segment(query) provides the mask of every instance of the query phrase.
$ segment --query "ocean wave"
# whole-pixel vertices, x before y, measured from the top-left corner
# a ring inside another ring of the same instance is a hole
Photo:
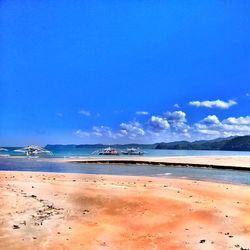
[[[10,154],[0,154],[0,157],[10,157]]]
[[[22,149],[17,149],[15,150],[14,151],[14,152],[18,152],[25,153],[26,151]]]
[[[157,176],[168,176],[173,174],[171,173],[165,173],[161,174],[157,174]]]
[[[8,151],[8,149],[2,148],[0,148],[0,151]]]

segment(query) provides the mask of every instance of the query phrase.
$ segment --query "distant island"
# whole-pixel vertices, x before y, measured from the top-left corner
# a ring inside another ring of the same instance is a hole
[[[250,135],[246,136],[239,136],[223,138],[219,138],[211,140],[203,140],[191,142],[187,141],[164,142],[152,144],[115,144],[111,146],[119,148],[124,148],[137,147],[145,149],[156,149],[185,150],[213,150],[236,151],[250,151]],[[89,144],[73,145],[75,144],[67,145],[62,145],[59,144],[55,145],[46,145],[46,149],[51,150],[55,149],[76,148],[100,148],[110,146],[103,144]]]
[[[215,150],[236,151],[250,151],[250,136],[236,136],[238,137],[219,138],[212,140],[204,140],[191,142],[185,141],[181,141],[166,143],[163,142],[156,145],[155,149],[170,149],[191,150]]]

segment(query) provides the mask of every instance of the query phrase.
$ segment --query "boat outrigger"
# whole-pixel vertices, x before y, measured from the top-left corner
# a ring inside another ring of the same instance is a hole
[[[102,155],[119,155],[119,151],[117,149],[110,147],[106,148],[105,148],[98,152],[100,153],[97,154]]]
[[[52,155],[52,152],[46,149],[36,145],[29,145],[29,146],[19,149],[14,150],[15,152],[19,152],[24,153],[29,157],[34,156],[38,156],[40,154],[47,154]]]
[[[128,148],[124,151],[122,151],[122,154],[127,155],[142,155],[145,153],[143,151],[138,148]]]

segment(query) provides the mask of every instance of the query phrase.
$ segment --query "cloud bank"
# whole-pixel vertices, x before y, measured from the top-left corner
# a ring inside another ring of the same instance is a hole
[[[229,117],[221,121],[220,121],[218,117],[214,115],[210,115],[194,125],[194,130],[196,133],[200,133],[206,135],[213,135],[219,137],[224,137],[240,135],[245,135],[250,134],[250,116],[240,117]]]
[[[150,115],[148,111],[136,111],[134,119],[120,122],[117,126],[98,125],[88,129],[79,129],[74,132],[75,135],[83,139],[88,139],[92,142],[123,143],[135,142],[140,143],[149,143],[165,141],[188,140],[215,139],[213,138],[223,137],[249,135],[250,133],[250,115],[236,117],[234,116],[225,116],[221,119],[213,113],[195,121],[190,122],[188,116],[184,110],[177,110],[175,111],[167,111],[160,114],[154,114]],[[228,109],[232,106],[238,103],[232,99],[225,101],[219,100],[207,101],[193,101],[189,102],[189,105],[197,107]],[[82,109],[79,113],[83,115],[90,116],[90,112]],[[175,105],[175,107],[179,107],[179,105]]]
[[[234,100],[223,101],[218,99],[219,100],[209,101],[210,100],[204,101],[191,101],[190,100],[189,105],[197,107],[215,108],[226,109],[230,108],[230,107],[237,104],[238,103]]]
[[[215,115],[208,115],[201,120],[192,124],[188,124],[187,116],[184,111],[176,111],[172,112],[166,112],[161,115],[152,115],[146,122],[142,123],[135,121],[121,122],[117,128],[112,128],[108,126],[94,126],[89,130],[85,130],[79,129],[74,132],[75,135],[81,138],[96,138],[97,142],[108,141],[120,143],[131,142],[149,143],[163,141],[186,140],[190,140],[211,139],[219,137],[224,137],[250,134],[250,116],[230,117],[221,120]]]

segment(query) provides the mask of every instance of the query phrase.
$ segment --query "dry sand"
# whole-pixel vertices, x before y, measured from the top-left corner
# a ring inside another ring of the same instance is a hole
[[[27,172],[1,172],[0,173],[0,249],[137,249],[196,249],[250,249],[250,186],[203,182],[201,181],[152,178],[148,177],[103,176],[97,175],[40,173]]]

